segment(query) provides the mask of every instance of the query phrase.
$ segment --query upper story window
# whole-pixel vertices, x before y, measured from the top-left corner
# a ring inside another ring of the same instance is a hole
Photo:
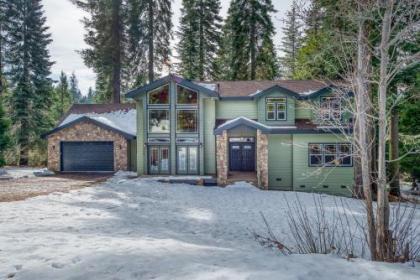
[[[177,88],[177,104],[180,105],[197,105],[198,103],[198,93],[189,89],[182,87],[178,85]]]
[[[321,97],[320,108],[320,115],[322,120],[327,120],[325,121],[332,120],[341,120],[342,113],[341,104],[341,99],[338,97],[332,96],[329,96],[325,97]]]
[[[149,109],[149,128],[148,128],[150,133],[169,133],[170,131],[170,117],[169,110],[167,109]]]
[[[159,88],[148,93],[148,104],[153,105],[169,105],[169,85],[164,85],[166,86],[159,87]]]
[[[309,158],[308,156],[309,166],[352,166],[352,147],[350,143],[318,143],[316,144],[309,144],[308,149]]]
[[[198,131],[197,110],[178,109],[180,110],[177,110],[177,133],[197,133]]]
[[[287,118],[287,98],[266,98],[266,120],[286,120]]]

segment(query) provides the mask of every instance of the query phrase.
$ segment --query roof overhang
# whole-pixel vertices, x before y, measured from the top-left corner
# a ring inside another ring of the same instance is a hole
[[[118,129],[114,127],[110,126],[91,118],[87,116],[83,116],[81,117],[76,119],[63,125],[57,127],[44,134],[40,136],[45,139],[46,138],[50,135],[62,130],[63,129],[70,127],[78,123],[83,122],[89,122],[99,127],[112,131],[121,135],[125,138],[129,140],[135,139],[137,135],[133,135],[124,131]]]
[[[174,82],[180,85],[201,93],[203,93],[211,97],[219,97],[218,92],[205,87],[199,85],[191,81],[172,74],[171,74],[164,77],[146,85],[137,88],[130,91],[126,93],[126,97],[131,98],[136,98],[150,91],[160,87],[169,83],[170,82]]]
[[[230,130],[240,126],[244,126],[260,130],[264,134],[350,134],[354,131],[350,128],[325,127],[307,128],[299,128],[295,126],[268,126],[247,118],[245,117],[239,117],[232,120],[226,122],[215,129],[214,132],[215,135],[220,135],[226,130]]]

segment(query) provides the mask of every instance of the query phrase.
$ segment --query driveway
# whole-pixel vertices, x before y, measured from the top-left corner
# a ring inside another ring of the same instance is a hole
[[[104,181],[110,177],[110,174],[60,174],[48,177],[36,177],[27,172],[29,175],[17,176],[9,180],[0,180],[0,202],[4,202],[22,200],[31,197],[48,194],[54,192],[67,192],[71,190],[79,189],[93,185]]]

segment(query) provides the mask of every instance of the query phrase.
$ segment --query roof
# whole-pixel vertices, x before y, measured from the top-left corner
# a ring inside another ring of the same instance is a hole
[[[218,89],[219,96],[222,98],[241,97],[248,97],[250,98],[259,96],[262,93],[270,89],[279,88],[287,91],[292,94],[294,94],[299,97],[307,97],[312,95],[321,90],[332,87],[329,83],[313,80],[277,80],[275,81],[225,81],[203,82],[195,82],[201,84],[212,85],[213,87]]]
[[[224,130],[229,130],[242,125],[256,129],[258,129],[265,134],[310,134],[314,133],[318,134],[327,133],[334,133],[341,134],[344,132],[348,133],[352,133],[352,129],[349,127],[344,127],[340,128],[329,126],[318,126],[314,124],[309,120],[303,119],[298,122],[294,125],[275,126],[271,126],[263,124],[257,121],[244,117],[239,117],[227,121],[220,125],[214,130],[214,134],[218,135],[222,134]]]
[[[57,126],[57,127],[42,136],[44,137],[57,132],[65,128],[73,125],[82,121],[89,121],[105,129],[109,129],[122,135],[126,138],[131,139],[136,138],[136,111],[135,104],[74,104],[64,116]]]
[[[210,96],[217,97],[224,99],[236,99],[240,98],[245,99],[253,99],[271,91],[280,89],[287,94],[293,95],[294,97],[302,99],[313,98],[328,91],[333,87],[331,83],[315,80],[279,80],[271,81],[267,80],[263,81],[245,81],[193,81],[171,74],[146,85],[145,85],[132,90],[126,93],[126,96],[130,98],[134,98],[166,84],[171,81],[173,81],[181,85],[197,91],[202,92]]]

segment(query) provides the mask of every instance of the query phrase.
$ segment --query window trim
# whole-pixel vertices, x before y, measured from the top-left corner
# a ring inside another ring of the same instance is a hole
[[[348,142],[325,142],[319,143],[309,142],[308,145],[308,158],[307,156],[308,163],[308,167],[353,167],[353,147],[352,143]],[[335,145],[336,152],[335,153],[336,160],[340,160],[340,156],[339,147],[342,145],[349,145],[350,147],[349,155],[350,159],[350,164],[343,164],[341,163],[337,165],[333,164],[326,163],[325,160],[325,151],[324,146],[326,145]],[[321,153],[319,154],[314,154],[310,153],[310,145],[320,145],[321,149]],[[311,155],[321,155],[321,163],[319,164],[311,164]]]
[[[281,96],[283,97],[266,97],[265,100],[265,120],[268,121],[287,121],[288,105],[288,99],[289,98]],[[268,118],[268,116],[269,111],[267,109],[267,108],[269,104],[273,104],[274,108],[274,111],[270,111],[270,112],[274,112],[274,119]],[[278,110],[279,103],[280,104],[284,104],[285,108],[285,110]],[[278,118],[279,111],[280,112],[284,112],[284,118]],[[269,100],[272,99],[284,99],[284,102],[276,101],[274,102]]]
[[[339,120],[341,121],[343,116],[343,112],[341,98],[337,96],[333,96],[329,95],[330,96],[320,96],[320,119],[323,121]],[[324,101],[322,100],[326,98],[334,98],[339,100],[339,118],[334,118],[333,115],[333,111],[331,107],[331,102],[328,103],[328,116],[329,117],[325,118],[322,111],[322,104]]]
[[[176,134],[198,134],[199,132],[199,112],[198,108],[176,108],[175,120],[176,130],[175,128]],[[194,132],[183,132],[178,130],[178,112],[180,111],[195,111],[196,115],[196,128]]]
[[[159,108],[155,107],[157,108],[151,108],[146,111],[148,111],[147,116],[147,130],[149,134],[170,134],[171,128],[171,120],[170,109],[168,108]],[[169,122],[169,128],[167,132],[154,132],[150,131],[150,115],[152,111],[166,111],[168,112]]]

